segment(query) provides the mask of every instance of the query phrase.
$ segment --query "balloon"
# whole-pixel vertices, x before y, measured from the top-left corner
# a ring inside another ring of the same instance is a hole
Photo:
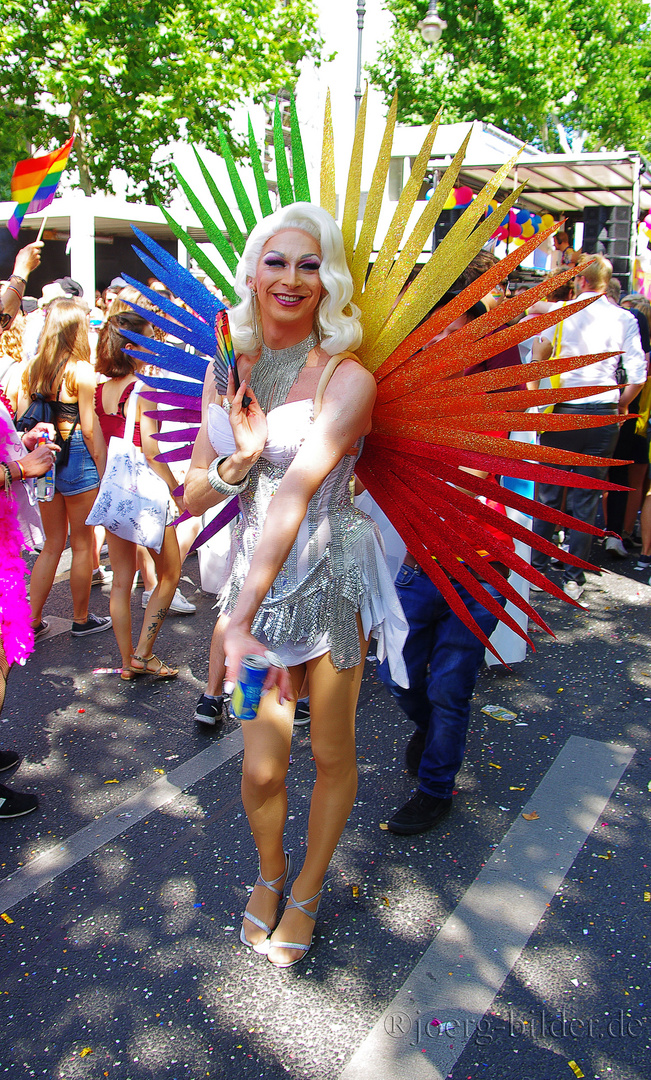
[[[531,216],[528,210],[522,210],[516,212],[516,220],[520,225],[524,225],[525,223],[529,222]]]
[[[540,230],[541,226],[541,222],[542,220],[540,215],[532,215],[532,222],[534,229],[536,233]]]
[[[428,189],[425,195],[425,200],[428,201],[430,200],[434,193],[435,189],[433,186],[432,188]]]
[[[535,233],[535,229],[533,224],[530,219],[522,225],[522,236],[526,238],[533,236]]]
[[[541,229],[545,230],[551,227],[555,224],[555,220],[551,214],[543,214],[541,220]]]
[[[455,209],[457,205],[454,190],[449,194],[449,195],[443,207],[444,210],[448,210]]]
[[[459,207],[470,205],[473,200],[473,191],[467,186],[463,186],[455,190],[456,205]]]
[[[520,237],[515,237],[514,236],[513,241],[514,246],[521,246],[524,242],[524,240]]]
[[[510,231],[512,237],[520,237],[522,233],[522,227],[517,221],[511,224]]]

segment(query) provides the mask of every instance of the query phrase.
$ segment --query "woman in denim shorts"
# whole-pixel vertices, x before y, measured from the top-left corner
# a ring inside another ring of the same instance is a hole
[[[45,542],[31,573],[30,596],[35,637],[45,636],[49,625],[42,618],[43,607],[52,587],[60,558],[69,536],[72,553],[70,583],[73,605],[72,636],[86,636],[111,628],[111,618],[96,616],[88,611],[93,567],[93,529],[85,523],[99,488],[98,464],[104,466],[99,457],[103,443],[95,444],[93,399],[96,383],[95,373],[90,361],[87,310],[73,298],[57,300],[50,306],[34,360],[24,366],[16,399],[16,412],[19,419],[30,405],[32,394],[42,393],[50,402],[62,449],[56,463],[54,499],[40,503]]]

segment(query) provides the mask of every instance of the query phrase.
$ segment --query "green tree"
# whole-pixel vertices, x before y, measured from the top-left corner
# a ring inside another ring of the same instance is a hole
[[[86,194],[111,190],[110,171],[115,166],[127,172],[135,197],[165,196],[173,185],[171,162],[163,150],[173,139],[188,138],[218,151],[217,123],[227,127],[234,106],[248,98],[261,102],[296,81],[299,63],[306,54],[319,55],[321,44],[311,0],[247,0],[246,8],[237,0],[67,0],[8,0],[3,9],[4,23],[0,43],[0,86],[3,98],[1,147],[5,178],[7,157],[22,158],[35,146],[47,149],[78,133],[71,161],[79,170],[79,184]]]
[[[647,149],[651,138],[651,120],[648,109],[651,34],[648,3],[640,0],[440,0],[439,13],[449,23],[438,44],[425,44],[416,25],[427,14],[427,0],[387,0],[386,6],[395,18],[393,36],[380,51],[376,64],[369,69],[371,79],[389,99],[398,88],[400,120],[408,123],[430,122],[441,102],[445,105],[444,119],[448,122],[478,119],[496,124],[512,134],[554,153],[567,148],[572,140],[584,150],[614,149],[624,145],[629,149]]]

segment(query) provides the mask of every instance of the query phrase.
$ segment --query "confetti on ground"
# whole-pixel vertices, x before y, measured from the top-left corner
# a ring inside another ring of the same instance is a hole
[[[158,774],[163,775],[165,775],[165,771],[164,769],[156,768],[153,771]]]
[[[510,785],[509,790],[516,791],[523,791],[525,790],[525,786],[511,786]]]
[[[560,693],[564,692],[564,688],[560,687],[562,688],[558,688],[556,692],[559,693]]]
[[[389,900],[386,896],[382,896],[381,899],[383,903],[386,907],[390,906],[390,902]]]
[[[516,719],[518,714],[498,705],[486,705],[480,711],[498,720],[508,722]]]
[[[388,831],[388,824],[386,823],[380,823],[379,828],[384,831]]]
[[[12,924],[14,920],[7,914],[3,912],[0,916],[6,923],[11,924]]]
[[[585,1075],[577,1064],[573,1059],[567,1062],[569,1066],[575,1074],[577,1078],[577,1080],[581,1080]]]
[[[78,710],[78,714],[84,714],[86,711],[86,709],[84,708],[79,708]]]
[[[532,811],[528,813],[523,813],[522,816],[525,820],[530,821],[537,820],[539,819],[539,815],[536,811]]]
[[[112,779],[104,781],[105,784],[108,784],[119,783],[119,780],[115,779]]]
[[[608,860],[612,858],[612,853],[613,852],[609,851],[604,855],[598,855],[597,857],[601,859],[605,859]]]
[[[651,902],[651,891],[645,889],[643,897],[644,902]],[[4,914],[2,917],[5,918]]]
[[[97,668],[92,671],[93,675],[118,674],[120,674],[122,669],[114,668],[116,669],[104,668]]]
[[[357,885],[352,885],[351,887],[352,893],[352,897],[356,899],[359,898],[359,886]]]
[[[496,768],[497,769],[501,769],[501,765],[497,764],[493,762],[489,762],[490,767]]]
[[[438,1034],[454,1032],[455,1028],[455,1024],[450,1022],[444,1023],[434,1017],[430,1022],[430,1027],[437,1029]]]
[[[90,1047],[86,1047],[80,1051],[80,1057],[84,1057],[89,1055],[93,1053],[92,1049]]]

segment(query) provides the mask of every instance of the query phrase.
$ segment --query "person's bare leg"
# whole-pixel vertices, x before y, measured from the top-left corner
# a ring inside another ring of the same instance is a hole
[[[632,490],[628,494],[622,530],[622,535],[630,536],[633,530],[642,498],[644,485],[648,470],[648,464],[633,464],[628,466],[628,483]]]
[[[200,517],[193,517],[180,523],[176,528],[177,539],[179,544],[180,557],[182,566],[194,541],[201,530],[202,522]]]
[[[130,669],[133,650],[131,613],[131,590],[136,568],[136,545],[107,531],[107,540],[113,573],[109,605],[113,630],[121,654],[122,668],[127,671]]]
[[[155,589],[157,584],[154,560],[149,550],[139,545],[137,547],[137,567],[140,573],[144,591],[151,592]]]
[[[208,678],[205,692],[208,697],[217,698],[222,696],[222,690],[225,673],[225,657],[223,645],[224,634],[228,623],[228,617],[222,613],[216,621],[211,640],[209,659],[209,667]]]
[[[66,543],[68,532],[68,521],[64,499],[60,493],[56,492],[52,501],[39,503],[45,537],[44,545],[35,562],[30,578],[30,599],[33,627],[38,627],[42,620],[43,608],[52,587],[61,555]]]
[[[275,690],[262,697],[257,718],[253,721],[241,721],[244,740],[244,755],[241,790],[243,804],[258,851],[260,874],[268,882],[283,876],[286,866],[283,839],[287,810],[287,796],[285,780],[289,763],[294,707],[294,701],[287,701],[281,707]],[[256,884],[245,909],[273,929],[280,898],[263,886]],[[245,918],[243,925],[248,942],[255,947],[267,937],[263,930]],[[302,682],[304,667],[290,669],[295,692]],[[283,884],[282,879],[276,887],[280,889]]]
[[[106,532],[104,526],[95,526],[93,529],[93,570],[97,570],[100,566],[101,550],[106,538]]]
[[[181,567],[178,544],[174,528],[170,525],[165,529],[163,542],[160,553],[150,552],[156,570],[157,584],[147,605],[135,655],[145,661],[152,655],[155,641],[165,618],[180,578]]]
[[[356,667],[337,672],[328,653],[307,663],[310,690],[311,742],[318,776],[312,794],[308,830],[308,846],[302,869],[291,887],[294,899],[303,902],[316,896],[306,909],[315,912],[318,906],[318,892],[322,888],[324,877],[353,805],[357,789],[357,771],[355,741],[355,716],[368,642],[362,641],[362,660]],[[270,940],[268,959],[281,967],[303,956],[303,951],[274,947],[274,941],[310,943],[315,922],[297,908],[287,907]]]
[[[641,514],[642,555],[651,556],[651,492],[648,493],[642,505]]]
[[[72,557],[70,575],[70,583],[75,623],[85,623],[88,618],[89,605],[93,568],[93,527],[85,523],[95,500],[98,489],[94,487],[91,491],[64,497],[67,514],[70,525],[70,544],[72,551]]]

